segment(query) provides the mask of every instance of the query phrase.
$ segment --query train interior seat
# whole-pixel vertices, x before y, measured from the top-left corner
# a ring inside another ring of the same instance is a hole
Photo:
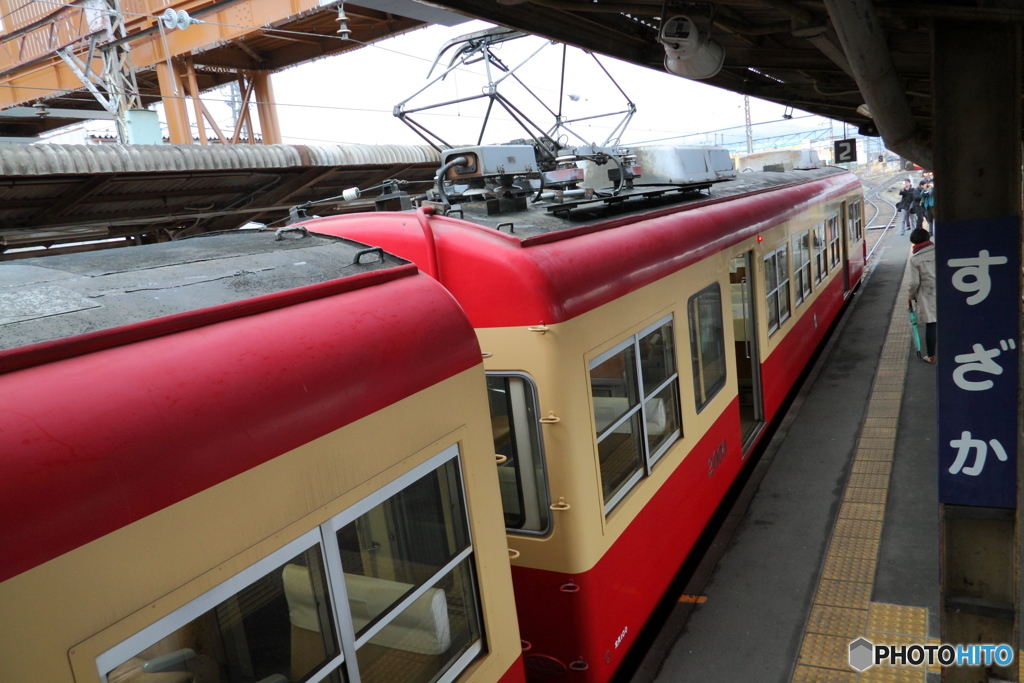
[[[429,589],[408,607],[372,639],[373,643],[386,647],[427,655],[438,655],[447,651],[451,645],[451,636],[446,595],[444,589]],[[346,573],[345,581],[355,632],[359,632],[377,615],[383,612],[413,588],[412,584]]]

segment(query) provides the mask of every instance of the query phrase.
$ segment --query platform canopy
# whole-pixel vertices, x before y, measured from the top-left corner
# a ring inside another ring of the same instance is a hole
[[[282,224],[292,206],[337,196],[350,187],[368,188],[390,178],[406,182],[404,189],[414,195],[428,188],[439,164],[438,152],[427,146],[322,145],[318,146],[283,145],[188,146],[170,145],[8,145],[0,149],[0,259],[39,254],[14,251],[28,247],[56,247],[48,253],[125,245],[124,237],[131,243],[157,241],[236,228],[250,221]],[[373,209],[373,198],[315,204],[308,209],[308,215],[323,215]]]
[[[933,21],[978,21],[1008,23],[1024,21],[1024,10],[1019,3],[981,3],[968,0],[925,2],[914,0],[724,0],[709,2],[680,2],[672,0],[434,0],[440,6],[650,68],[665,71],[666,47],[658,40],[663,17],[688,16],[704,38],[722,46],[725,62],[718,73],[702,82],[852,124],[868,135],[883,134],[889,148],[928,166],[932,111],[931,48]]]

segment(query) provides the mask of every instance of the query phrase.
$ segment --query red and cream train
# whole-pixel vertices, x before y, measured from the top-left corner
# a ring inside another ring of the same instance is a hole
[[[492,425],[502,491],[519,621],[530,678],[604,682],[611,678],[715,510],[863,274],[865,262],[861,188],[855,176],[835,168],[789,173],[751,173],[715,185],[709,194],[666,205],[664,197],[638,198],[639,208],[622,213],[629,205],[551,216],[535,209],[506,216],[441,217],[428,211],[331,217],[307,222],[308,229],[374,244],[417,263],[457,298],[475,328],[485,357]]]
[[[476,336],[458,305],[440,285],[405,261],[339,238],[290,229],[276,233],[244,231],[147,246],[0,264],[0,443],[0,679],[6,683],[250,683],[442,681],[522,682],[523,669],[509,569],[484,392],[484,372]]]
[[[317,219],[276,233],[247,231],[137,248],[0,264],[0,294],[15,305],[0,318],[0,634],[0,678],[6,681],[189,683],[336,681],[609,681],[864,270],[862,199],[856,178],[836,168],[796,173],[756,173],[677,200],[658,195],[549,215],[535,208],[508,218],[433,215],[427,208]]]

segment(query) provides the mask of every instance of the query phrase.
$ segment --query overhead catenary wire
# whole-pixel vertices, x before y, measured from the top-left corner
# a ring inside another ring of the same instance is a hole
[[[264,104],[272,104],[276,106],[367,113],[380,113],[391,114],[392,110],[371,108],[349,107],[276,101],[272,103],[252,98],[249,103],[253,105]],[[633,145],[704,135],[731,129],[735,127],[713,131],[684,133],[674,136],[648,141],[627,143]],[[49,92],[68,93],[67,89],[50,88],[39,86],[16,86],[4,84],[0,84],[0,88]],[[421,116],[435,116],[451,118],[468,118],[481,119],[485,117],[476,115],[433,112],[422,112]],[[236,100],[204,96],[202,101],[213,102],[230,103]],[[190,100],[191,96],[183,95],[164,95],[160,99],[171,99]],[[285,135],[284,137],[322,142],[331,142],[326,140]],[[586,127],[608,130],[614,127],[591,124],[582,124]],[[636,130],[648,132],[677,132],[668,130],[645,128],[641,128]],[[513,122],[512,118],[496,117],[500,121]],[[753,124],[754,125],[764,125],[778,121],[770,121]],[[76,101],[82,101],[76,98],[61,98]],[[793,117],[796,119],[808,117]]]
[[[407,53],[377,44],[334,35],[261,26],[252,26],[203,20],[206,25],[263,32],[270,34],[290,35],[342,41],[376,49],[410,59],[431,63],[430,59]],[[370,113],[393,113],[384,109],[320,105],[301,103],[277,102],[271,103],[253,99],[250,104],[272,104],[276,106]],[[627,143],[631,145],[648,144],[729,131],[743,126],[732,127],[700,132],[685,133],[669,130],[642,128],[634,131],[677,133],[671,136]],[[74,7],[75,5],[54,0],[30,0],[0,17],[1,20],[33,4],[51,5],[60,8]],[[41,92],[54,92],[68,94],[76,90],[4,84],[0,84],[0,88]],[[459,113],[453,114],[423,112],[419,115],[481,119],[486,117]],[[160,24],[159,16],[138,12],[122,11],[122,15],[149,18]],[[177,95],[158,96],[162,99],[192,100],[191,96]],[[230,103],[233,99],[203,97],[203,101]],[[583,124],[588,128],[607,130],[612,127],[590,124]],[[483,75],[473,70],[458,68],[474,76]],[[498,121],[514,122],[512,118],[494,117]],[[784,119],[753,124],[762,125],[780,122]],[[799,119],[817,116],[809,114],[792,118]],[[548,91],[545,87],[536,89]]]

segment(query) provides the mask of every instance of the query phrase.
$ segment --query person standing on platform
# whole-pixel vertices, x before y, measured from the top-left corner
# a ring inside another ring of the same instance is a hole
[[[915,194],[911,179],[907,178],[904,182],[903,188],[900,191],[900,200],[897,207],[902,212],[901,223],[901,236],[909,229],[913,229],[911,222],[911,208],[914,204]]]
[[[927,181],[923,180],[919,183],[915,205],[915,213],[917,217],[916,223],[916,227],[920,229],[924,227],[924,222],[926,214],[926,202],[930,201],[930,194]]]
[[[909,306],[917,312],[918,322],[925,324],[926,355],[922,358],[927,362],[936,363],[936,341],[937,325],[935,248],[929,232],[922,228],[917,228],[910,234],[910,240],[913,245],[910,260]]]
[[[924,217],[927,222],[929,230],[934,237],[935,232],[934,219],[934,184],[932,180],[929,180],[926,187],[926,192],[922,199],[922,208]]]

